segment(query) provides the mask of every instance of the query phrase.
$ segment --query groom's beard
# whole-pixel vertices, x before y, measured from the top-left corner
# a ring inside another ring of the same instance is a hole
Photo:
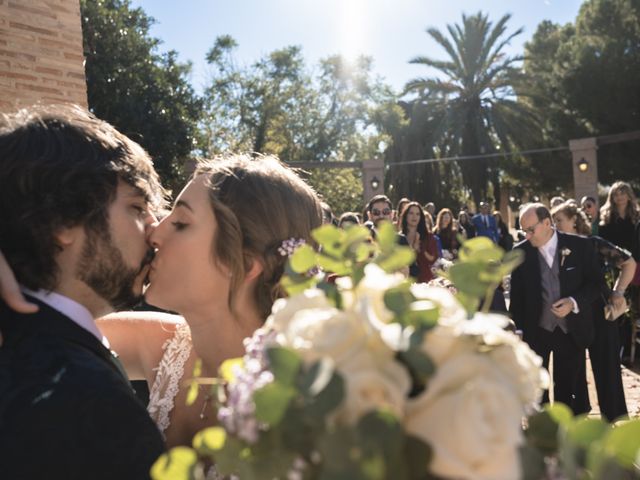
[[[78,266],[78,278],[88,285],[91,289],[112,306],[116,311],[130,308],[142,301],[142,291],[136,291],[135,283],[148,261],[148,254],[137,269],[127,265],[121,252],[113,243],[109,232],[106,228],[103,232],[88,232]]]

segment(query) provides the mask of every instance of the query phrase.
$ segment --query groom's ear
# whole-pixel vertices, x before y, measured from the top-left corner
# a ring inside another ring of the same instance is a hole
[[[76,226],[72,227],[61,227],[54,233],[54,237],[57,243],[60,248],[67,248],[77,242],[79,238],[83,235],[84,229],[80,226]]]

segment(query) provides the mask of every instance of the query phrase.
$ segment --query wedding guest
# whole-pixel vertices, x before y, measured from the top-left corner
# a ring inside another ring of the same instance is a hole
[[[499,235],[495,220],[490,213],[490,205],[485,202],[480,202],[480,212],[473,216],[472,223],[475,228],[475,236],[482,236],[490,238],[494,243],[498,243]]]
[[[389,198],[386,195],[380,194],[371,198],[365,209],[368,220],[365,224],[371,231],[373,238],[375,238],[377,228],[382,221],[392,222],[393,218],[392,204]],[[407,246],[408,244],[406,237],[400,230],[397,235],[397,241],[399,245]]]
[[[360,220],[358,216],[355,212],[344,212],[340,217],[337,225],[341,228],[346,228],[353,225],[360,225]]]
[[[604,307],[608,303],[620,308],[625,304],[624,293],[634,275],[636,264],[629,252],[597,236],[591,236],[590,239],[598,256],[598,260],[604,277],[610,276],[613,280],[615,271],[620,270],[618,277],[608,285],[603,282],[600,294],[593,305],[595,336],[588,348],[601,413],[607,420],[612,421],[627,414],[620,364],[620,337],[617,323],[605,319]],[[591,235],[591,228],[585,214],[574,205],[566,202],[553,209],[552,216],[557,229],[561,232],[588,236]]]
[[[625,249],[629,251],[633,251],[634,229],[636,224],[640,218],[640,212],[635,195],[629,184],[625,182],[619,181],[613,184],[609,190],[606,202],[600,210],[600,214],[599,235],[613,244]]]
[[[210,398],[203,394],[192,406],[186,404],[188,386],[185,380],[192,376],[196,358],[202,359],[202,376],[215,377],[223,360],[242,356],[244,352],[243,340],[264,323],[275,299],[283,295],[279,282],[287,259],[287,249],[300,240],[311,242],[311,231],[322,223],[322,211],[318,197],[293,171],[273,157],[233,156],[202,164],[197,168],[193,178],[179,195],[171,212],[151,233],[150,241],[156,252],[149,277],[151,283],[145,293],[146,300],[157,307],[176,312],[182,316],[143,312],[131,312],[112,315],[99,321],[99,326],[118,351],[130,378],[143,378],[151,385],[149,411],[163,432],[168,446],[190,445],[196,431],[216,423],[215,414],[210,405]]]
[[[470,220],[469,214],[463,210],[458,213],[458,225],[460,230],[462,234],[466,239],[470,239],[476,237],[476,231],[474,226]]]
[[[506,251],[510,251],[513,247],[513,238],[506,223],[503,220],[500,211],[496,210],[492,213],[499,233],[499,239],[498,244]]]
[[[552,209],[561,204],[565,202],[565,199],[561,196],[555,196],[550,199],[550,208]]]
[[[427,282],[434,278],[431,268],[438,257],[438,249],[435,237],[428,229],[425,219],[425,214],[418,202],[410,202],[406,206],[400,219],[401,231],[406,237],[409,244],[416,253],[416,261],[410,267],[410,275],[418,280],[418,282]]]
[[[411,200],[403,196],[398,202],[396,206],[395,213],[394,222],[396,225],[397,230],[399,231],[401,230],[401,226],[399,220],[404,208],[410,201]]]
[[[3,334],[0,349],[0,468],[3,478],[126,479],[148,478],[150,466],[165,448],[159,431],[137,398],[93,319],[116,309],[136,304],[141,295],[150,257],[145,235],[154,220],[150,209],[162,204],[163,192],[151,161],[143,149],[110,126],[77,107],[38,107],[0,118],[0,224],[3,274],[15,274],[21,293],[7,276],[2,278],[3,294],[8,291],[38,307],[36,313],[27,313],[35,308],[12,309],[16,302],[0,303],[0,330]]]
[[[591,235],[598,235],[599,233],[598,228],[600,219],[599,218],[599,212],[597,207],[597,203],[594,197],[590,196],[583,196],[580,202],[581,207],[584,212],[587,216],[591,225]]]
[[[449,208],[443,208],[438,214],[436,221],[436,225],[434,232],[439,238],[443,249],[450,253],[451,258],[449,260],[457,259],[458,249],[460,245],[457,236],[459,232],[454,223],[454,219],[453,214]]]
[[[435,218],[436,214],[436,208],[434,203],[432,202],[427,202],[429,203],[425,204],[424,210],[430,215],[432,219]]]
[[[512,272],[511,279],[510,311],[518,329],[522,331],[524,341],[543,358],[543,365],[548,369],[550,353],[554,354],[554,366],[553,371],[555,400],[567,404],[575,414],[585,413],[590,410],[584,370],[585,349],[592,343],[594,337],[593,304],[599,294],[603,280],[591,242],[587,239],[554,230],[549,210],[540,203],[524,205],[520,213],[520,224],[525,234],[525,240],[515,245],[524,253],[524,262]],[[548,393],[542,401],[548,401]]]

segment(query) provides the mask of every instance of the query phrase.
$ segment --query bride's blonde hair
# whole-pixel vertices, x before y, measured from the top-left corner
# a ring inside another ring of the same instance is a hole
[[[207,175],[210,203],[219,227],[217,236],[212,245],[213,255],[231,271],[232,279],[228,303],[233,310],[234,295],[253,261],[259,261],[264,268],[255,286],[255,300],[260,313],[266,319],[275,300],[283,295],[279,282],[287,259],[277,251],[283,241],[292,238],[312,242],[311,231],[322,224],[322,211],[320,201],[314,190],[301,179],[296,173],[273,156],[230,155],[203,161],[197,166],[194,176]]]

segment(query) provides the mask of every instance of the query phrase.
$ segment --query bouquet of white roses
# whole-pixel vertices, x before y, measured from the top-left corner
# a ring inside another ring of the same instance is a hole
[[[169,478],[168,472],[178,464],[183,468],[182,478],[198,478],[197,458],[213,458],[219,475],[251,479],[520,479],[528,468],[540,470],[544,457],[536,457],[536,442],[545,444],[545,433],[557,426],[550,415],[533,417],[537,428],[525,435],[523,420],[534,411],[549,378],[538,357],[508,329],[509,319],[500,315],[474,312],[478,305],[495,286],[519,261],[517,254],[506,254],[483,238],[465,243],[460,253],[461,262],[452,266],[447,274],[458,290],[458,300],[448,289],[410,282],[395,271],[412,261],[412,251],[395,245],[395,233],[390,226],[380,229],[377,245],[368,242],[368,230],[355,227],[345,232],[327,225],[313,233],[320,249],[305,245],[292,254],[283,283],[291,296],[277,301],[265,325],[245,342],[246,356],[225,362],[221,371],[224,382],[217,389],[219,426],[200,431],[187,458],[184,449],[175,449],[155,465],[155,478]],[[340,276],[333,284],[317,268]]]

